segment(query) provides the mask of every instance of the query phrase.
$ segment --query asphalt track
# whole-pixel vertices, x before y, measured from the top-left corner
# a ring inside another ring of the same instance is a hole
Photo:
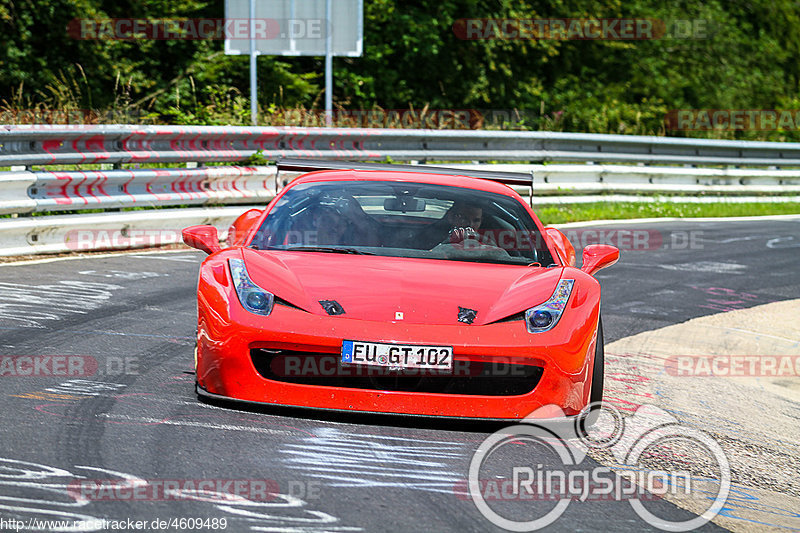
[[[81,356],[83,376],[11,375],[1,376],[3,408],[0,412],[0,519],[72,519],[145,520],[179,518],[226,518],[228,531],[500,531],[480,514],[463,490],[472,453],[489,433],[501,427],[367,416],[332,417],[324,413],[290,410],[236,410],[200,403],[194,395],[193,359],[196,274],[203,254],[188,251],[175,253],[139,253],[0,266],[0,354],[5,356]],[[752,221],[677,221],[584,227],[647,231],[650,249],[624,250],[621,262],[597,275],[602,285],[606,342],[721,311],[795,298],[800,294],[800,218]],[[655,531],[624,501],[574,501],[548,531]],[[93,480],[118,480],[141,486],[179,480],[186,498],[179,501],[152,496],[75,499],[72,495]],[[267,480],[280,495],[248,501],[201,497],[185,487],[200,480],[252,480]],[[528,518],[553,505],[547,502],[503,502],[510,517]],[[661,499],[647,505],[652,512],[669,520],[686,520],[694,515]],[[581,232],[572,238],[595,239],[597,235]],[[721,529],[710,523],[700,530]]]

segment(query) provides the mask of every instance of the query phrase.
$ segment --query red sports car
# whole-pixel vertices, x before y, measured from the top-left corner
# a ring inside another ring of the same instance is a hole
[[[619,250],[598,244],[584,248],[582,269],[576,269],[574,248],[558,230],[544,227],[523,199],[508,184],[531,184],[530,175],[405,166],[295,160],[279,162],[279,170],[309,171],[284,188],[264,210],[250,210],[233,222],[223,249],[214,226],[193,226],[182,231],[185,243],[210,254],[201,265],[198,287],[198,322],[196,360],[197,391],[202,397],[321,409],[483,419],[521,419],[544,405],[555,404],[568,415],[577,415],[591,402],[601,400],[603,380],[603,340],[600,316],[600,285],[591,275],[618,260]]]

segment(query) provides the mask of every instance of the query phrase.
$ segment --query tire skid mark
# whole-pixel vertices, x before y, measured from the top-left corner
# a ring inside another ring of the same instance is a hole
[[[78,314],[86,314],[90,311],[98,309],[113,296],[113,291],[123,289],[122,285],[74,280],[67,280],[49,284],[38,285],[6,282],[0,282],[0,323],[7,321],[21,327],[45,328],[44,321],[59,320],[69,315]]]
[[[140,503],[147,505],[147,501],[121,500],[120,516],[109,512],[108,501],[100,506],[74,489],[88,480],[88,475],[42,464],[0,457],[0,515],[5,519],[27,520],[33,518],[64,521],[71,524],[49,531],[70,531],[89,532],[103,529],[101,519],[125,521],[130,515],[130,503]],[[255,531],[302,531],[310,533],[322,533],[326,531],[363,531],[361,527],[340,525],[340,518],[325,512],[309,508],[308,502],[288,494],[272,493],[270,501],[253,501],[236,494],[204,490],[177,489],[169,492],[175,503],[192,507],[193,511],[184,512],[184,515],[202,516],[203,508],[209,506],[228,515],[227,520],[235,520]],[[136,475],[101,467],[86,465],[75,465],[72,470],[102,474],[104,481],[113,482],[115,487],[146,489],[150,482]],[[18,496],[22,490],[29,497]],[[5,489],[14,490],[9,495]],[[45,531],[41,528],[33,531]]]
[[[299,443],[285,444],[279,451],[283,458],[282,462],[290,468],[302,471],[308,476],[325,480],[329,486],[338,487],[383,488],[399,488],[453,494],[454,486],[463,480],[463,464],[471,451],[466,443],[449,440],[437,440],[352,433],[332,428],[317,428],[314,436],[305,438]],[[419,448],[424,444],[425,458],[420,458]]]
[[[314,437],[313,433],[296,427],[264,418],[241,416],[221,408],[213,408],[211,413],[207,412],[179,414],[161,418],[149,416],[114,413],[101,413],[97,414],[87,413],[78,418],[99,418],[110,424],[126,425],[191,427],[205,429],[227,431],[236,431],[280,435],[291,435],[299,432]],[[67,404],[88,399],[85,395],[59,395],[45,396],[46,392],[40,393],[26,393],[12,396],[24,399],[56,399],[60,400],[36,405],[32,408],[40,413],[65,418],[75,418],[75,416],[66,412],[57,412],[57,407],[64,408]],[[161,403],[173,406],[177,403],[171,400],[154,397],[154,393],[126,393],[120,394],[95,392],[89,396],[113,398],[115,405],[129,406],[152,412],[152,403]],[[180,404],[195,407],[205,407],[205,404],[194,402],[177,402]],[[252,426],[240,424],[221,423],[220,420],[227,421],[233,420],[246,423],[259,424]]]

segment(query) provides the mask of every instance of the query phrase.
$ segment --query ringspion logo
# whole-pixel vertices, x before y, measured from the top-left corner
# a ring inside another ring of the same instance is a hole
[[[467,485],[467,494],[481,514],[494,525],[511,531],[528,532],[546,528],[558,520],[573,501],[626,501],[646,524],[665,531],[691,531],[711,521],[724,507],[730,491],[731,479],[730,463],[720,445],[709,435],[695,428],[683,425],[671,414],[655,406],[641,405],[632,416],[623,417],[621,412],[609,403],[592,404],[597,414],[597,423],[585,426],[585,419],[569,420],[556,405],[544,406],[519,423],[493,433],[480,444],[470,462]],[[674,516],[661,517],[657,508],[647,508],[647,501],[659,500],[652,495],[693,500],[703,511],[685,520],[676,520]],[[664,458],[668,464],[671,457],[680,457],[680,464],[689,467],[693,464],[703,465],[702,475],[682,468],[678,470],[654,469],[647,459],[652,456]],[[551,506],[526,506],[524,513],[510,513],[507,507],[488,502],[545,500],[557,502]],[[595,461],[584,461],[592,449],[609,453],[615,463],[614,467],[599,466]],[[706,484],[709,478],[715,480],[711,487]]]

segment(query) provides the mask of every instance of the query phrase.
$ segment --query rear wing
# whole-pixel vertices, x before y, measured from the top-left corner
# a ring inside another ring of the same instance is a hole
[[[276,162],[278,175],[281,171],[302,172],[308,172],[324,170],[364,170],[397,171],[434,174],[454,175],[472,177],[490,180],[510,185],[529,186],[532,190],[533,180],[532,172],[524,173],[475,170],[460,169],[419,165],[405,165],[381,163],[369,163],[327,160],[293,159],[281,159]]]

